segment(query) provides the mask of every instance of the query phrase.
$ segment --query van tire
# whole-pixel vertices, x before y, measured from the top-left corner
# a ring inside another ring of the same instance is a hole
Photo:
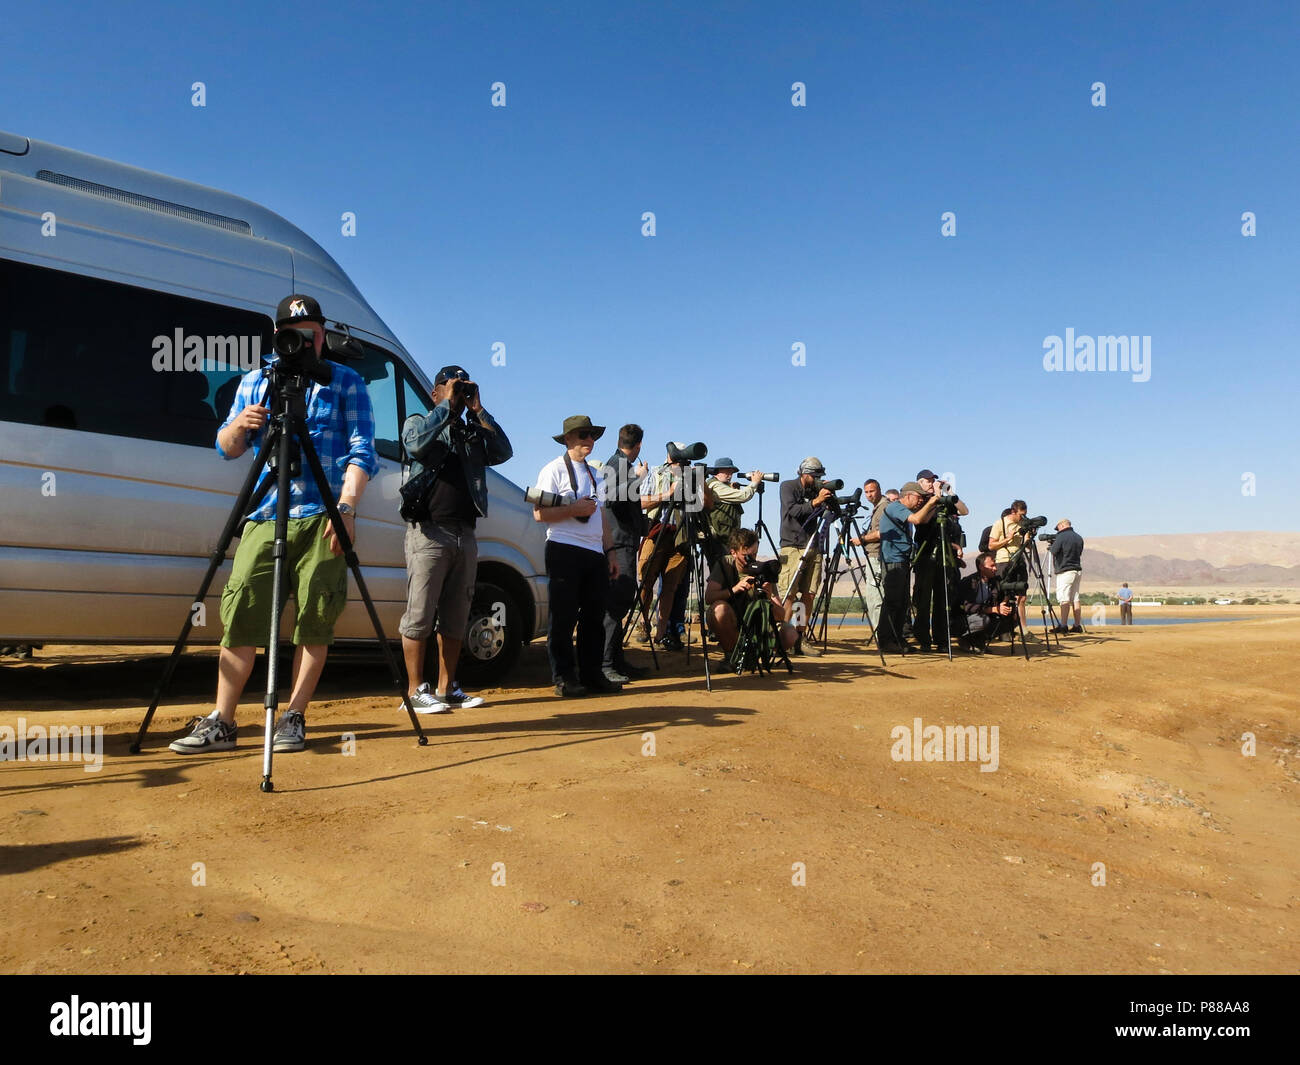
[[[524,641],[523,617],[519,605],[510,593],[495,583],[477,582],[475,588],[465,640],[457,670],[457,678],[463,686],[473,688],[494,687],[502,684],[519,657]],[[436,650],[431,640],[430,653],[436,671]],[[498,625],[496,619],[504,613],[504,626]]]

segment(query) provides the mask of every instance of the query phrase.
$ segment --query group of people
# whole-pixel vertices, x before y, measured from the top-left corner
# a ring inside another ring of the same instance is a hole
[[[965,542],[959,519],[970,514],[967,505],[927,467],[899,490],[882,493],[879,482],[871,478],[863,485],[863,496],[873,507],[865,534],[850,541],[866,550],[868,575],[879,574],[879,594],[870,580],[864,585],[872,625],[882,650],[930,652],[945,647],[951,639],[980,651],[991,640],[1016,628],[1029,640],[1037,639],[1026,625],[1027,583],[1037,574],[1029,542],[1041,526],[1027,521],[1027,503],[1017,499],[982,533],[972,574],[960,578]],[[1053,559],[1060,616],[1053,631],[1082,633],[1079,592],[1083,541],[1067,518],[1059,520],[1047,550]]]
[[[827,512],[841,504],[820,460],[809,455],[780,487],[779,569],[758,562],[760,534],[742,524],[742,507],[778,475],[742,469],[726,457],[705,466],[703,445],[667,444],[665,462],[651,469],[640,458],[644,431],[633,423],[620,428],[614,453],[595,469],[589,458],[606,428],[574,415],[553,438],[563,451],[537,474],[549,505],[534,505],[533,518],[546,526],[545,564],[549,583],[548,657],[556,696],[567,698],[619,690],[648,671],[626,659],[625,646],[634,623],[639,642],[677,651],[688,589],[695,587],[707,626],[725,654],[733,651],[749,618],[760,614],[772,643],[782,654],[820,654],[806,634],[829,546]],[[429,412],[408,416],[401,437],[409,462],[408,487],[420,486],[406,530],[407,606],[399,625],[412,708],[419,713],[442,713],[483,704],[462,690],[455,674],[471,611],[477,568],[476,524],[488,508],[486,468],[506,462],[514,453],[506,433],[484,407],[477,385],[462,367],[449,364],[436,373]],[[908,633],[921,651],[948,640],[950,622],[958,616],[961,638],[982,643],[1024,618],[1023,582],[1013,606],[998,584],[1023,557],[1025,504],[1018,499],[987,532],[974,575],[956,582],[962,545],[956,521],[970,511],[928,468],[896,492],[868,479],[862,495],[872,508],[865,532],[851,543],[865,549],[869,620],[883,649],[902,651]],[[305,716],[348,594],[344,541],[313,478],[298,470],[291,479],[285,589],[296,598],[293,679],[287,707],[274,724],[273,750],[287,753],[305,748]],[[273,541],[278,488],[267,470],[268,489],[245,523],[221,601],[222,636],[215,709],[170,745],[179,754],[231,749],[236,739],[235,708],[265,639],[276,547]],[[348,366],[330,363],[330,373],[306,384],[305,420],[335,500],[347,543],[354,537],[357,505],[377,468],[374,417],[364,380]],[[227,461],[261,447],[272,414],[268,375],[259,367],[243,376],[215,444]],[[1050,549],[1056,560],[1063,626],[1073,605],[1079,632],[1078,577],[1083,540],[1062,520]],[[277,309],[276,330],[295,330],[318,358],[324,353],[325,319],[315,298],[294,293]],[[436,675],[426,677],[427,653],[437,627]]]

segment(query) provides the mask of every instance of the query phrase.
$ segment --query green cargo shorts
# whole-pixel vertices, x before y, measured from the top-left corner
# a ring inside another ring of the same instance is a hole
[[[347,566],[345,557],[333,555],[324,532],[329,519],[327,513],[310,517],[288,519],[288,547],[282,588],[285,600],[292,590],[297,608],[292,642],[297,645],[332,645],[334,625],[347,602]],[[267,646],[272,596],[274,521],[251,521],[246,524],[234,558],[232,571],[222,595],[220,614],[224,628],[223,647]]]

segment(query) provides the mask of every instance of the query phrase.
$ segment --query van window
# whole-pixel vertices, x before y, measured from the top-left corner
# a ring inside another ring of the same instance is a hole
[[[271,351],[272,322],[267,315],[0,258],[0,420],[213,448],[218,427],[228,414],[242,366]],[[187,347],[192,368],[185,370]],[[179,330],[181,352],[174,351]]]
[[[365,353],[363,358],[348,358],[344,364],[359,373],[365,381],[373,409],[375,424],[375,446],[377,454],[393,461],[401,461],[400,423],[398,407],[397,370],[394,357],[382,348],[365,341],[358,341]]]

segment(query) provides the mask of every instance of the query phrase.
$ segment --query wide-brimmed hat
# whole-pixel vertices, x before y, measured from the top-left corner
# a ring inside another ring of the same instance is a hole
[[[735,472],[739,472],[740,468],[730,457],[720,457],[717,461],[711,468],[716,472],[720,472],[726,470],[731,470]]]
[[[565,419],[562,433],[552,437],[557,443],[564,444],[566,436],[571,432],[582,429],[590,429],[593,433],[593,441],[599,439],[605,431],[605,427],[593,425],[588,415],[576,415]]]

